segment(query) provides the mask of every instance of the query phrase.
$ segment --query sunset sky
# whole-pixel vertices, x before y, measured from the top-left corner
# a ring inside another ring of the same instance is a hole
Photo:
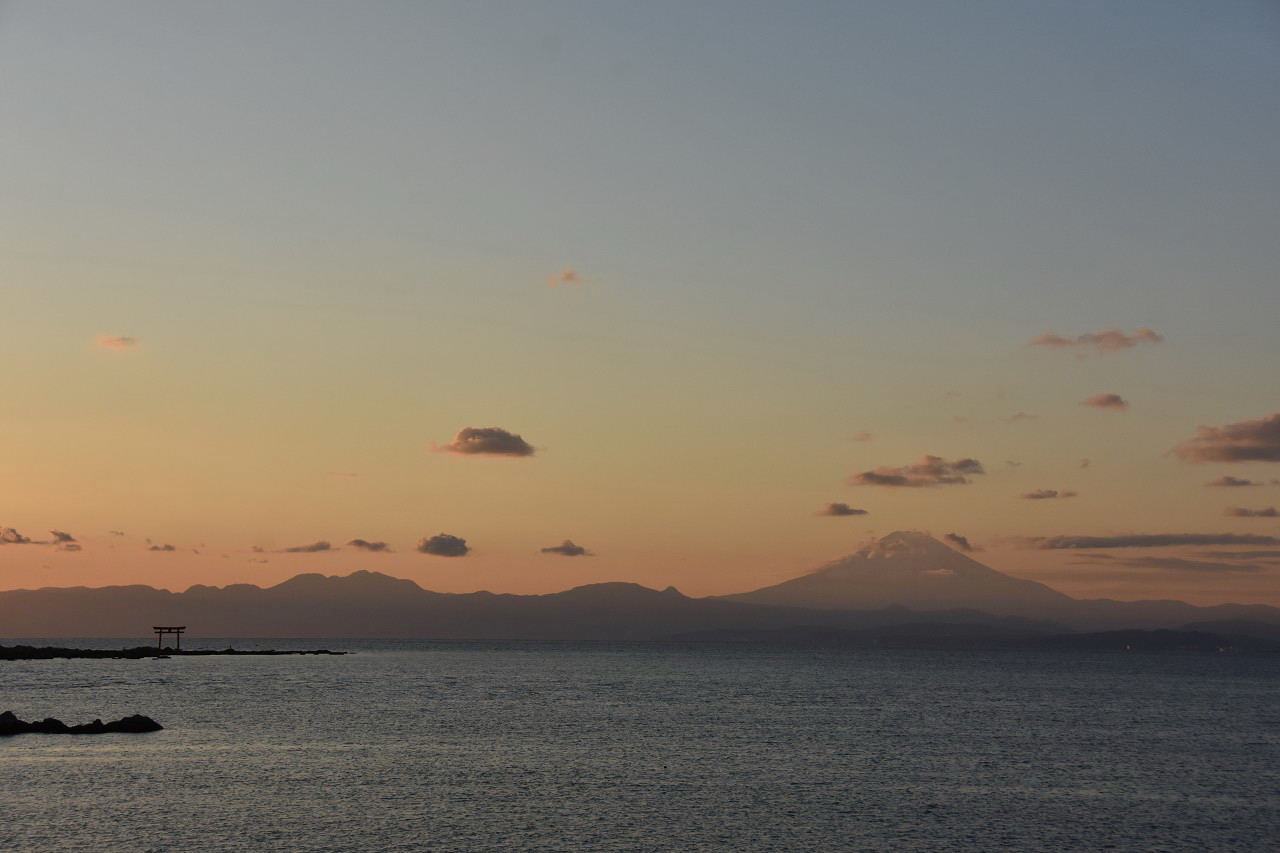
[[[1280,7],[1270,2],[1012,2],[689,3],[0,3],[0,350],[6,367],[0,417],[0,588],[111,584],[274,583],[300,572],[384,571],[442,591],[544,592],[601,580],[630,580],[700,595],[744,591],[796,575],[898,528],[962,534],[987,564],[1076,595],[1279,603],[1280,485]]]

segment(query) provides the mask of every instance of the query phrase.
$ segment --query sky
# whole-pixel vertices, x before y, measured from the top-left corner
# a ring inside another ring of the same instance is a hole
[[[0,528],[1,587],[274,583],[300,572],[384,571],[441,591],[546,592],[609,579],[701,594],[740,592],[800,574],[897,528],[963,535],[988,565],[1082,596],[1280,603],[1280,429],[1280,245],[1280,8],[1269,2],[909,2],[0,3],[0,354],[7,369],[0,404]],[[1257,485],[1207,486],[1225,475]]]

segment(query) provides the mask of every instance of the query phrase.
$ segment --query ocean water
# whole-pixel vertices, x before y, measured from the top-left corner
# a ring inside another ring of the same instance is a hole
[[[0,706],[28,719],[54,715],[70,723],[141,713],[157,718],[166,731],[145,735],[23,736],[0,740],[0,850],[132,851],[703,850],[1280,850],[1280,661],[1270,657],[1002,652],[841,651],[663,644],[375,643],[332,640],[259,642],[259,646],[353,648],[349,657],[186,658],[169,660],[0,662]]]

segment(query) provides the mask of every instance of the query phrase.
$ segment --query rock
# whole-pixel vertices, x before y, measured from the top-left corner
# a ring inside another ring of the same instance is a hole
[[[105,725],[105,731],[124,733],[144,733],[162,730],[162,726],[151,718],[136,714]]]
[[[151,718],[141,715],[132,715],[113,722],[104,724],[101,719],[96,719],[91,723],[69,726],[54,717],[35,722],[28,722],[20,719],[11,711],[0,713],[0,737],[31,733],[50,734],[144,733],[162,730],[162,726]]]

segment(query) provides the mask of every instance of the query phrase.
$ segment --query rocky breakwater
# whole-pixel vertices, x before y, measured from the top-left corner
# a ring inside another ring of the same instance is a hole
[[[103,723],[101,719],[96,719],[91,723],[69,726],[56,718],[47,718],[41,721],[29,722],[20,719],[11,711],[0,713],[0,737],[22,734],[73,734],[145,733],[163,730],[162,726],[151,718],[141,715],[132,715],[113,722]]]

